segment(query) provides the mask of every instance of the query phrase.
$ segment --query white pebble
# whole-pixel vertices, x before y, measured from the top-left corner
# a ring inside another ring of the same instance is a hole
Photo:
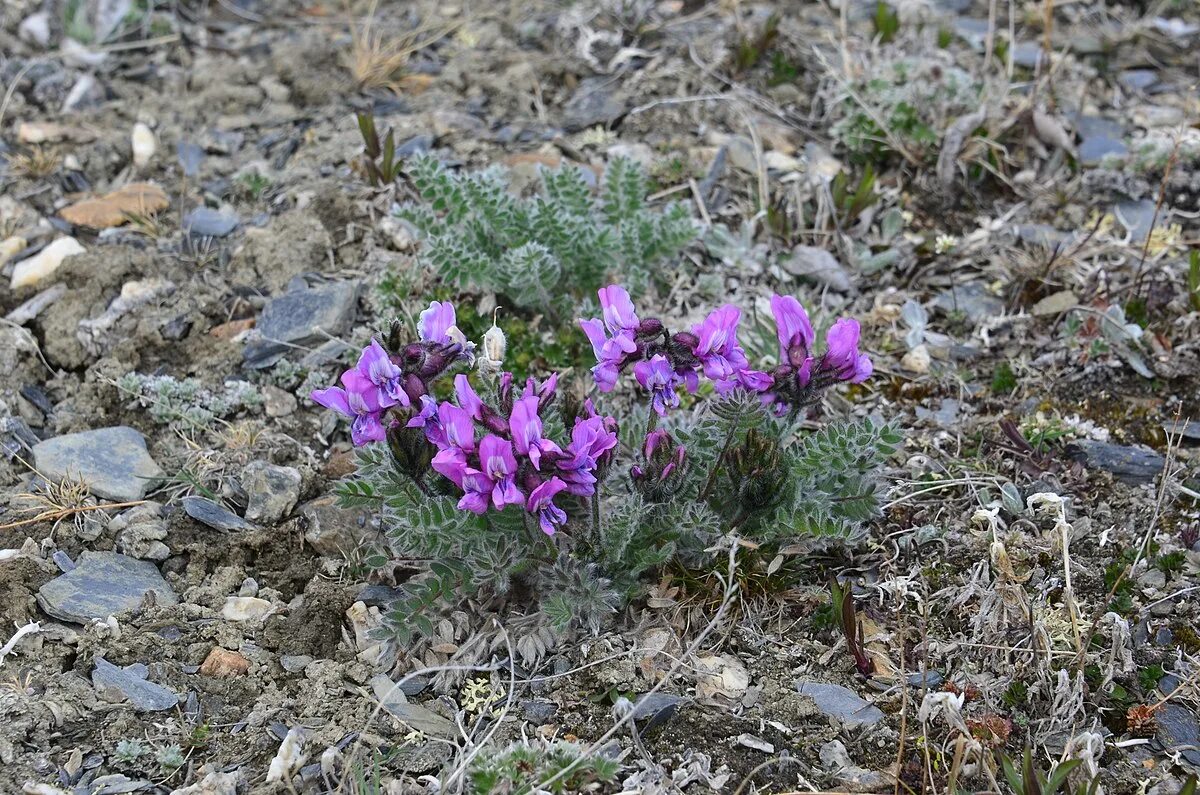
[[[65,258],[86,252],[84,247],[72,237],[63,237],[53,242],[36,255],[17,264],[13,271],[11,285],[13,289],[33,285],[51,276],[61,265]]]
[[[139,122],[133,126],[131,141],[134,165],[140,168],[145,167],[153,158],[157,150],[157,141],[153,132],[146,124]]]

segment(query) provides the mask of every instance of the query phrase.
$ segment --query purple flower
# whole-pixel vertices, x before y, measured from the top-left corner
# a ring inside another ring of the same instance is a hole
[[[479,515],[485,513],[488,507],[489,499],[495,488],[494,482],[484,473],[478,470],[468,467],[463,470],[459,486],[464,489],[464,495],[457,504],[458,509],[467,510]]]
[[[401,387],[401,370],[391,359],[383,347],[375,339],[363,350],[355,369],[383,392],[384,398],[380,401],[382,405],[387,406],[399,404],[403,406],[411,405],[409,397]]]
[[[513,442],[517,452],[528,457],[535,469],[540,469],[542,453],[561,453],[560,448],[552,441],[542,437],[543,425],[538,413],[539,403],[538,397],[532,394],[515,402],[509,421]]]
[[[438,413],[439,406],[436,400],[428,395],[423,395],[420,399],[421,409],[411,417],[405,427],[414,428],[419,427],[423,428],[427,439],[440,448],[447,446],[445,432],[441,425]]]
[[[598,362],[593,369],[593,375],[600,390],[607,392],[614,387],[620,369],[627,357],[637,351],[636,337],[640,324],[628,293],[620,286],[612,285],[598,290],[603,319],[579,320],[579,324],[591,343]]]
[[[470,415],[466,410],[448,402],[444,402],[438,406],[438,416],[439,424],[444,434],[445,446],[457,448],[465,453],[469,453],[475,451],[474,425]]]
[[[456,314],[453,305],[448,302],[440,302],[434,301],[419,315],[418,334],[422,341],[440,344],[459,343],[458,338],[462,336],[456,325]]]
[[[649,360],[638,362],[634,367],[634,374],[638,382],[651,392],[653,409],[660,415],[665,415],[667,409],[679,405],[679,398],[675,388],[682,380],[664,356],[656,355]]]
[[[536,394],[538,398],[538,406],[539,410],[545,407],[554,398],[557,385],[558,377],[558,373],[552,373],[551,376],[539,385],[532,377],[528,378],[524,389],[521,396],[523,398],[527,398]]]
[[[494,483],[491,494],[492,504],[501,511],[508,504],[524,504],[524,496],[516,484],[517,463],[513,454],[511,442],[494,435],[488,435],[483,438],[479,446],[480,467],[483,474]]]
[[[332,387],[314,391],[309,395],[314,401],[351,419],[351,437],[354,445],[361,446],[373,441],[383,441],[386,437],[386,429],[381,420],[385,407],[380,401],[383,392],[356,368],[344,372],[341,377],[342,387]]]
[[[781,364],[787,364],[798,371],[803,368],[806,360],[810,358],[810,353],[815,340],[815,332],[804,308],[794,296],[773,295],[771,299],[771,308],[776,322],[777,334],[781,351]]]
[[[471,417],[482,424],[495,434],[508,435],[508,422],[493,409],[484,403],[475,391],[468,378],[464,373],[455,376],[455,391],[457,400],[460,406],[468,412]]]
[[[710,313],[703,322],[692,329],[697,341],[694,352],[700,359],[705,376],[715,381],[730,379],[740,370],[748,366],[746,355],[737,342],[737,329],[740,318],[740,310],[735,306],[727,304]]]
[[[595,493],[596,470],[607,461],[618,442],[611,418],[599,416],[578,420],[572,431],[572,438],[562,456],[557,458],[555,465],[558,476],[567,484],[566,489],[569,493],[580,496],[589,496]]]
[[[835,372],[838,378],[853,383],[862,383],[873,373],[873,364],[866,354],[859,353],[858,346],[860,327],[856,320],[845,318],[836,321],[826,334],[826,352],[821,364],[821,369]]]
[[[438,452],[431,461],[431,466],[435,471],[444,476],[460,488],[465,488],[464,483],[465,476],[469,470],[466,454],[459,448],[453,447],[446,447]]]
[[[553,498],[559,493],[567,488],[567,484],[558,477],[552,477],[532,490],[526,504],[527,511],[538,518],[542,530],[549,536],[553,536],[558,528],[565,524],[567,517],[563,510],[554,505]]]

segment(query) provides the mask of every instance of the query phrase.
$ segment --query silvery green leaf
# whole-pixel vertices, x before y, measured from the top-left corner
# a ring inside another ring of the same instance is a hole
[[[904,228],[904,219],[901,211],[897,208],[893,207],[882,216],[880,225],[881,229],[881,235],[883,242],[888,243],[899,234]]]
[[[1018,488],[1011,482],[1006,482],[1001,487],[1001,502],[1005,510],[1014,515],[1019,515],[1024,512],[1025,506],[1024,501]]]
[[[913,329],[924,329],[928,322],[928,315],[924,307],[919,303],[912,299],[908,299],[902,307],[901,315],[907,325]]]

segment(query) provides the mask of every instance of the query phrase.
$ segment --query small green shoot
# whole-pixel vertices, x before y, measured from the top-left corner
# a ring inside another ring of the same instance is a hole
[[[896,8],[885,2],[879,0],[876,5],[875,14],[873,19],[874,29],[881,43],[889,43],[893,41],[900,28],[899,16]]]
[[[757,66],[778,37],[778,28],[781,17],[777,14],[772,14],[765,22],[761,30],[755,36],[739,39],[734,54],[734,76],[740,76]]]
[[[380,187],[393,184],[401,172],[401,162],[397,160],[394,130],[389,128],[381,143],[373,114],[360,112],[357,116],[358,127],[364,143],[364,155],[354,163],[373,187]]]
[[[1191,251],[1189,258],[1189,265],[1187,281],[1188,297],[1193,310],[1200,311],[1200,249]]]

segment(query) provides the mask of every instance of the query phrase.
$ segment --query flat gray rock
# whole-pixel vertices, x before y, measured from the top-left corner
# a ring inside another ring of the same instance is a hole
[[[205,525],[215,529],[226,531],[246,531],[255,529],[254,525],[214,502],[205,498],[196,496],[190,496],[182,499],[183,507],[188,516]]]
[[[205,207],[198,207],[187,214],[184,219],[184,230],[193,237],[225,237],[232,233],[239,224],[239,219],[236,215]]]
[[[257,325],[259,337],[244,349],[244,358],[247,366],[257,369],[268,367],[287,354],[291,354],[293,361],[306,351],[295,348],[312,348],[343,332],[353,318],[357,303],[358,285],[353,282],[339,282],[319,287],[299,289],[286,293],[268,302],[262,312]]]
[[[1112,473],[1119,479],[1130,484],[1143,484],[1152,482],[1156,476],[1162,472],[1165,461],[1164,457],[1155,451],[1146,448],[1127,446],[1092,440],[1078,440],[1074,445],[1083,453],[1085,466],[1102,469]]]
[[[1003,312],[1005,304],[1000,298],[994,295],[979,281],[957,285],[939,294],[935,300],[935,306],[946,312],[961,312],[974,322],[996,317]]]
[[[377,674],[369,682],[376,697],[387,712],[411,728],[429,736],[450,740],[457,737],[457,729],[451,721],[420,705],[408,703],[401,689],[385,674]]]
[[[1191,765],[1200,765],[1200,721],[1195,713],[1186,707],[1176,703],[1166,703],[1155,714],[1157,730],[1153,743],[1168,752],[1179,752]]]
[[[161,711],[175,708],[179,698],[168,689],[146,679],[147,672],[146,665],[136,664],[122,668],[110,663],[102,657],[96,657],[92,678],[94,687],[111,700],[118,700],[122,696],[128,699],[137,711]]]
[[[1138,243],[1144,242],[1155,223],[1156,207],[1156,201],[1148,199],[1128,200],[1119,202],[1115,208],[1115,214],[1130,234],[1133,242]],[[1158,219],[1160,223],[1165,217],[1165,207],[1162,216]]]
[[[147,491],[165,474],[147,451],[145,438],[136,430],[125,425],[58,436],[39,443],[33,447],[34,466],[46,478],[58,481],[69,479],[83,481],[94,495],[100,498],[123,502],[143,499]]]
[[[854,287],[850,273],[829,251],[811,246],[799,245],[793,249],[790,257],[779,259],[780,266],[791,275],[810,279],[827,286],[838,292],[854,292]]]
[[[882,711],[849,689],[839,685],[808,680],[800,680],[795,684],[799,693],[812,699],[823,713],[830,717],[836,718],[849,726],[855,726],[875,724],[884,719]]]
[[[108,615],[119,616],[140,606],[147,592],[153,592],[156,605],[172,605],[178,602],[175,592],[163,578],[153,563],[111,552],[84,551],[80,556],[74,569],[48,582],[40,588],[36,596],[38,603],[47,614],[64,621],[85,624],[94,619],[104,620]]]
[[[562,109],[562,127],[569,132],[575,132],[598,125],[606,126],[621,116],[626,112],[625,104],[613,96],[613,85],[610,79],[602,77],[588,77],[580,81],[577,89]]]

